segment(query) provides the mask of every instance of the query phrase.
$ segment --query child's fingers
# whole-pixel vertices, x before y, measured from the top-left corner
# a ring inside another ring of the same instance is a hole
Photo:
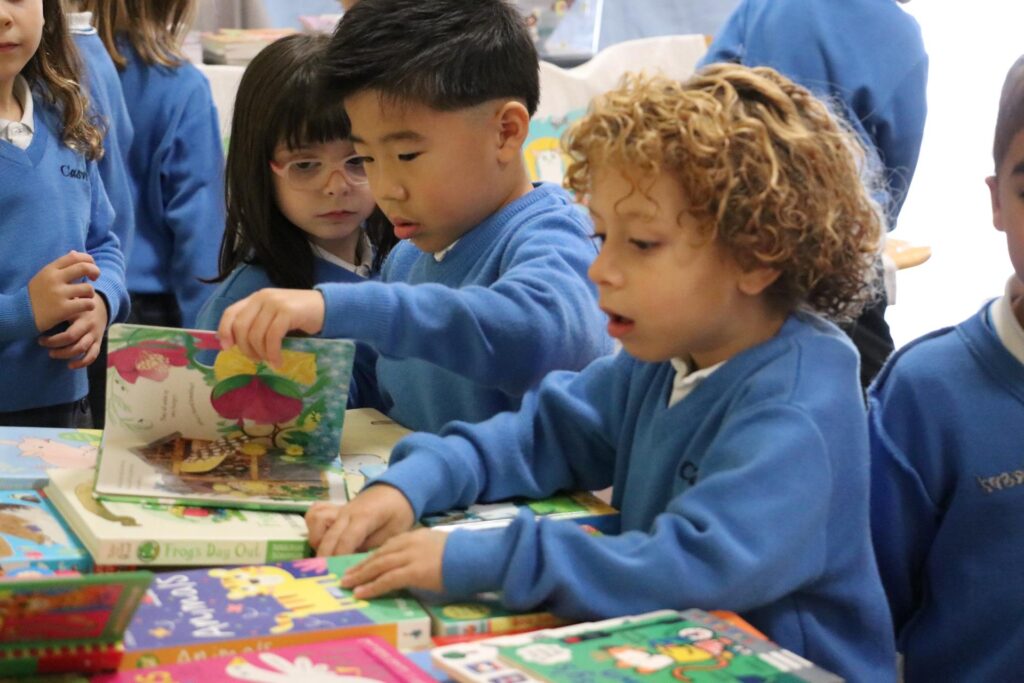
[[[64,267],[60,269],[59,274],[60,280],[66,283],[71,283],[86,277],[91,280],[96,280],[100,274],[99,268],[91,261],[85,262],[76,262]]]
[[[393,569],[386,571],[373,580],[357,586],[353,591],[355,597],[361,599],[370,599],[390,593],[413,585],[411,568],[408,563],[403,563]]]
[[[306,511],[305,519],[307,526],[309,543],[314,549],[318,547],[325,532],[330,525],[336,521],[343,507],[325,502],[317,502]]]
[[[73,344],[58,349],[54,349],[49,352],[50,358],[57,360],[70,360],[84,355],[92,346],[95,342],[95,338],[91,332],[87,331]]]
[[[51,265],[59,269],[63,269],[76,263],[94,263],[94,258],[88,253],[72,250],[52,262]]]
[[[217,331],[217,336],[223,349],[228,349],[234,346],[234,341],[232,329],[237,310],[238,302],[225,309],[221,316]]]
[[[100,340],[97,340],[92,344],[83,357],[68,364],[69,369],[75,370],[87,367],[88,366],[95,362],[99,355],[101,348]]]
[[[387,549],[383,547],[373,553],[364,561],[349,568],[341,578],[341,587],[346,588],[351,588],[363,585],[375,580],[384,574],[399,568],[408,563],[409,559],[408,555],[401,550]]]
[[[279,367],[282,362],[282,356],[281,351],[283,339],[290,329],[290,322],[288,316],[279,312],[274,317],[267,329],[265,336],[265,350],[267,354],[266,358],[273,367]]]
[[[322,557],[352,554],[361,546],[368,533],[369,524],[363,516],[342,515],[328,529],[317,548],[317,556]]]
[[[266,333],[273,317],[272,313],[261,307],[258,313],[252,319],[245,337],[252,351],[253,357],[262,360],[266,360]]]
[[[242,353],[250,358],[258,358],[253,347],[250,339],[250,335],[253,322],[259,311],[259,307],[251,303],[242,307],[238,310],[231,324],[231,336],[234,342]]]

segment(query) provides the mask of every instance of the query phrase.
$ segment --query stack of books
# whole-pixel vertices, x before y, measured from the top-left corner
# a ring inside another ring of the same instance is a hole
[[[207,64],[234,65],[245,66],[266,46],[279,39],[296,32],[291,28],[239,29],[223,28],[215,32],[204,32],[200,34],[203,62]]]

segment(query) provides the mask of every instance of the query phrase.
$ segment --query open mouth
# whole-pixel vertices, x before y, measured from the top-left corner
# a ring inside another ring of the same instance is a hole
[[[610,336],[617,338],[623,336],[632,330],[635,325],[634,320],[608,310],[602,309],[607,315],[609,320],[608,325],[608,332]]]

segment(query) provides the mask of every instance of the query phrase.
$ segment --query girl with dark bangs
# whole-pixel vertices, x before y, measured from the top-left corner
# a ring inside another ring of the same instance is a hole
[[[227,223],[220,255],[219,287],[202,309],[197,324],[202,329],[216,329],[224,309],[264,287],[307,288],[326,282],[358,282],[377,275],[385,257],[396,241],[391,226],[373,201],[362,161],[351,144],[349,123],[339,103],[320,103],[317,91],[323,54],[329,40],[328,36],[296,35],[279,40],[262,50],[248,66],[237,90],[226,171]],[[361,343],[358,350],[349,406],[377,405],[366,387],[374,386],[375,353]]]
[[[0,233],[9,252],[0,265],[0,425],[91,427],[85,367],[95,362],[107,324],[127,315],[128,299],[124,282],[124,260],[112,228],[114,216],[95,163],[103,154],[101,131],[89,120],[87,99],[79,89],[80,77],[60,0],[0,0],[0,208]]]

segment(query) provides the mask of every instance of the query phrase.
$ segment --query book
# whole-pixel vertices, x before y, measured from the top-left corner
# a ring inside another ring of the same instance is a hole
[[[687,681],[720,683],[770,680],[776,683],[841,683],[841,678],[820,668],[803,658],[767,640],[759,638],[707,612],[693,609],[680,612],[669,610],[451,645],[433,649],[432,659],[438,667],[460,682],[477,683],[503,681],[523,683],[607,683],[641,679],[647,683]]]
[[[200,37],[203,63],[210,64],[245,66],[265,47],[276,40],[296,32],[290,28],[260,28],[256,29],[222,28],[215,32],[201,32]]]
[[[92,491],[94,472],[90,470],[53,471],[45,493],[88,551],[97,565],[173,567],[256,564],[300,559],[310,554],[306,524],[302,516],[292,513],[246,510],[234,508],[204,508],[148,502],[134,503],[96,500]]]
[[[33,676],[66,672],[90,672],[116,669],[123,654],[121,642],[125,628],[152,578],[148,571],[97,576],[75,576],[32,579],[5,579],[0,582],[0,676]]]
[[[91,683],[140,683],[140,672],[148,682],[181,683],[216,683],[232,681],[258,681],[262,683],[412,683],[434,683],[434,679],[430,677],[389,643],[378,637],[359,637],[332,641],[287,647],[257,652],[246,652],[191,663],[150,668],[143,672],[131,671],[95,676]]]
[[[458,636],[480,634],[490,634],[494,635],[545,628],[561,625],[567,622],[546,611],[516,612],[505,609],[497,593],[482,593],[468,601],[446,602],[441,597],[418,592],[414,594],[431,618],[432,635],[436,637]]]
[[[126,657],[122,668],[127,669],[190,662],[224,655],[373,634],[404,650],[429,647],[430,619],[419,604],[405,594],[370,600],[357,600],[350,591],[340,588],[340,578],[346,569],[366,557],[360,554],[327,558],[312,558],[274,565],[229,567],[158,574],[125,634]]]
[[[376,409],[369,408],[347,410],[345,416],[345,428],[342,433],[340,458],[345,480],[347,499],[351,500],[364,488],[368,480],[382,473],[389,464],[392,449],[397,442],[412,432]]]
[[[18,491],[0,491],[0,575],[29,575],[42,576],[68,570],[87,572],[91,566],[91,559],[84,547],[78,541],[50,503],[40,491],[34,490]]]
[[[106,423],[99,454],[94,492],[102,499],[129,501],[147,499],[174,504],[302,511],[318,500],[345,500],[344,480],[336,471],[354,350],[352,341],[309,338],[285,338],[282,365],[276,369],[248,358],[236,347],[224,350],[213,332],[118,324],[109,328]]]
[[[616,533],[619,520],[618,511],[588,491],[562,493],[542,500],[532,500],[521,498],[503,502],[487,504],[475,504],[464,510],[454,510],[425,517],[421,520],[424,525],[442,531],[452,531],[458,529],[490,529],[508,525],[518,514],[521,509],[530,509],[535,515],[557,520],[571,520],[580,524],[585,524],[605,533]]]
[[[48,482],[47,470],[52,468],[71,469],[94,468],[102,433],[100,430],[20,427],[0,427],[0,490],[21,490],[39,488]]]

